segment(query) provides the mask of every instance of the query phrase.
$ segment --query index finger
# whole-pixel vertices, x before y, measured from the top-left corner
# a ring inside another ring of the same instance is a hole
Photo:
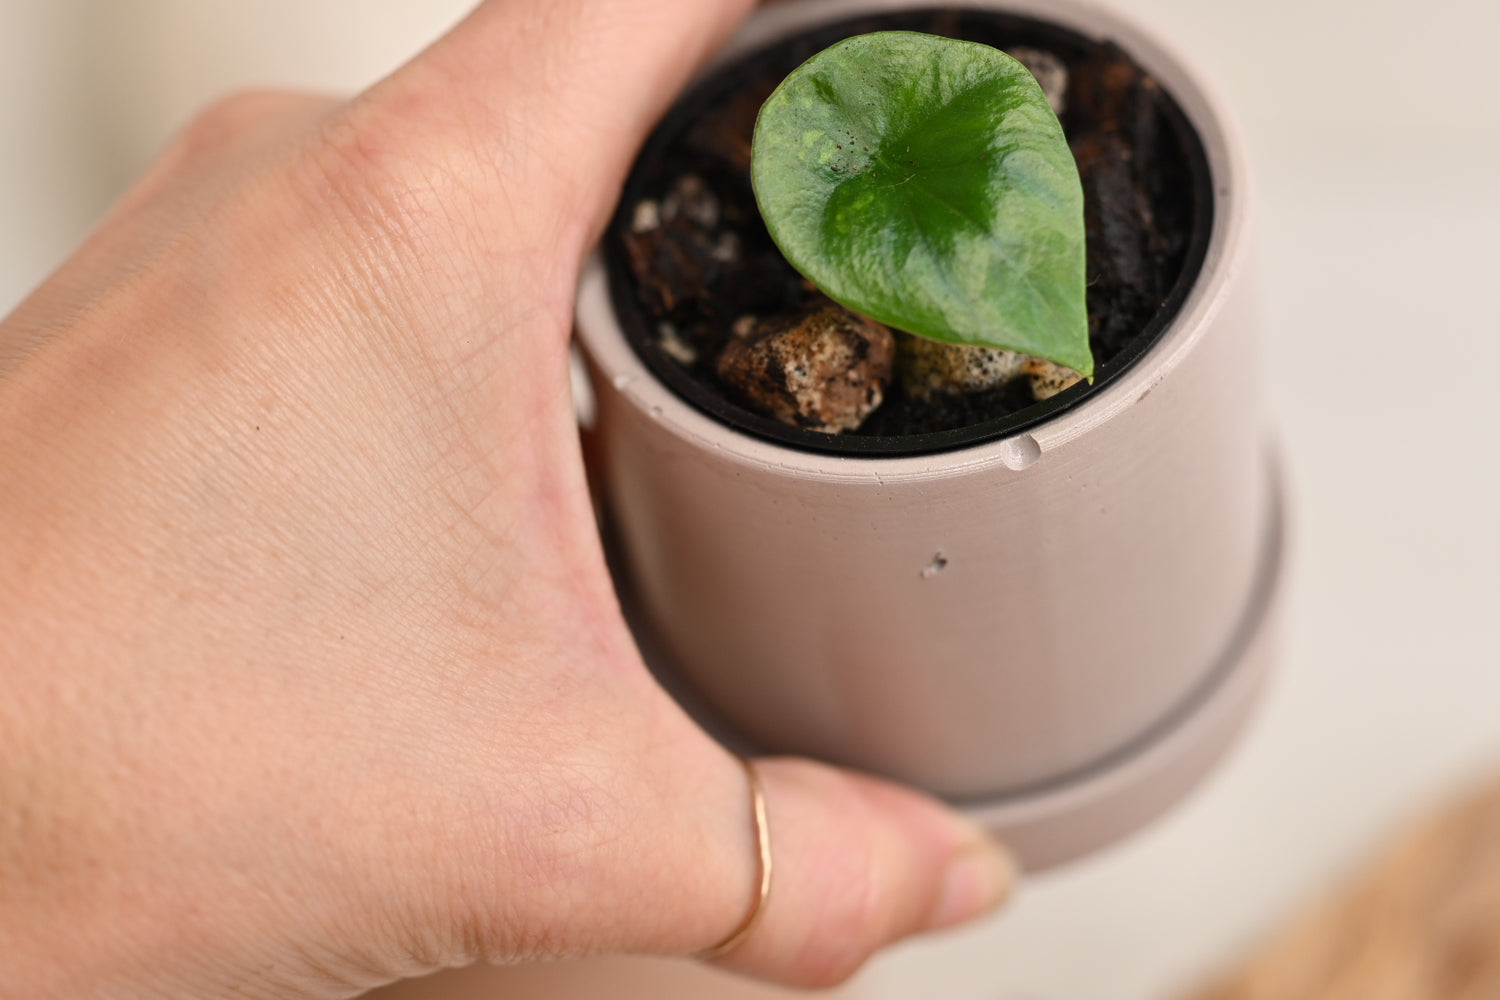
[[[401,145],[422,160],[456,172],[476,204],[516,207],[517,192],[525,192],[521,206],[550,217],[540,221],[560,229],[561,252],[584,253],[611,210],[629,163],[641,141],[689,77],[727,37],[754,4],[754,0],[485,0],[455,29],[361,98],[360,113],[374,118],[378,131],[395,128]]]

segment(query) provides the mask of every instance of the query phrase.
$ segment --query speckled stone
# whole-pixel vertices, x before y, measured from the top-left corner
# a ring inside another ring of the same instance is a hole
[[[903,385],[908,395],[916,400],[927,400],[939,393],[970,393],[996,388],[1024,374],[1023,367],[1029,358],[1019,353],[991,348],[943,343],[902,333],[899,345],[899,370]]]
[[[1082,381],[1083,376],[1073,369],[1034,357],[1029,357],[1025,359],[1024,370],[1030,381],[1033,397],[1038,401],[1043,401],[1051,398]]]
[[[716,363],[719,379],[746,405],[791,426],[828,433],[839,433],[856,429],[882,402],[894,370],[895,338],[889,329],[834,304],[806,315],[741,321]]]

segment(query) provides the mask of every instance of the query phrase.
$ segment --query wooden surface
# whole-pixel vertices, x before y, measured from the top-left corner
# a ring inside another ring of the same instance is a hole
[[[1349,884],[1312,908],[1238,970],[1194,1000],[1493,1000],[1500,997],[1500,780],[1424,821],[1358,872]]]

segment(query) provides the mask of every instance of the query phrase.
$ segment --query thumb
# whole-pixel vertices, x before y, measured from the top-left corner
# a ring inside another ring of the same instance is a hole
[[[767,759],[755,763],[764,788],[772,862],[772,887],[758,924],[746,940],[719,961],[726,967],[796,986],[818,988],[836,985],[851,976],[875,951],[903,937],[960,924],[997,908],[1008,897],[1016,873],[1008,854],[982,831],[930,798],[887,782],[803,760]],[[753,847],[746,847],[746,868],[754,862]]]
[[[636,149],[693,72],[724,41],[755,2],[745,0],[486,0],[450,33],[364,96],[364,106],[377,117],[395,115],[401,144],[420,150],[425,163],[465,164],[473,202],[482,213],[486,204],[508,212],[502,221],[513,224],[518,208],[545,217],[528,220],[550,228],[556,250],[581,255],[590,247],[609,215]]]

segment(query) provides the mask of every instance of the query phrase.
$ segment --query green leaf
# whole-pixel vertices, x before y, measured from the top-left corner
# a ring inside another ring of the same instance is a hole
[[[939,341],[1003,348],[1039,356],[1092,376],[1086,307],[1083,199],[1077,168],[1056,117],[1035,80],[1019,62],[989,46],[910,32],[882,32],[850,38],[815,56],[784,81],[762,108],[754,136],[752,180],[768,230],[790,263],[832,298],[856,312],[898,328]]]

